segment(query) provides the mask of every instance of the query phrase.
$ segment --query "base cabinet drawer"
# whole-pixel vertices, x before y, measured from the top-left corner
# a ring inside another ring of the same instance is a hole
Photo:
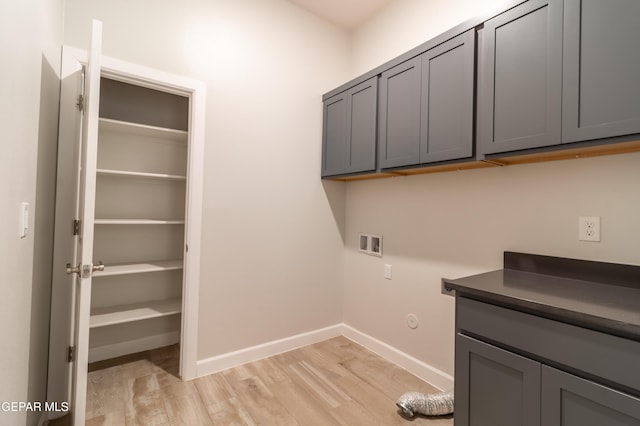
[[[550,361],[546,364],[563,365],[599,377],[628,389],[640,389],[640,369],[638,365],[640,358],[640,341],[628,339],[527,313],[459,296],[456,302],[457,327],[464,335],[481,336],[483,340],[494,342],[496,346],[508,348],[529,358]]]

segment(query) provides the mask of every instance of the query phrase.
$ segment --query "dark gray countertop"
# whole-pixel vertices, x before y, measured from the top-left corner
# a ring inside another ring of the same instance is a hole
[[[443,279],[446,290],[455,290],[457,296],[464,296],[520,310],[545,317],[640,341],[640,288],[595,282],[511,269],[504,269],[458,279]]]

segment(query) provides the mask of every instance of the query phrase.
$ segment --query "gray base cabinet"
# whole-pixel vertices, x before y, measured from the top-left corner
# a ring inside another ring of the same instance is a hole
[[[457,326],[455,358],[455,402],[454,421],[457,426],[640,426],[640,388],[637,371],[640,352],[640,342],[623,338],[459,296],[455,299]]]
[[[375,171],[376,167],[377,98],[377,77],[374,77],[344,92],[334,96],[324,101],[323,145],[322,162],[322,177]]]
[[[380,121],[379,132],[380,158],[379,162],[382,169],[419,165],[442,161],[453,160],[471,157],[473,153],[473,131],[475,30],[470,30],[382,73],[380,81]]]
[[[547,366],[543,365],[541,374],[542,392],[542,426],[640,426],[640,399],[596,383]]]
[[[456,334],[456,343],[455,425],[528,426],[540,426],[540,363],[460,334]]]

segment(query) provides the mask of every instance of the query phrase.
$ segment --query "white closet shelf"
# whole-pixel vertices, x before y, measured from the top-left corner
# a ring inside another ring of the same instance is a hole
[[[93,278],[112,276],[133,274],[166,271],[183,269],[183,260],[179,259],[178,260],[156,261],[141,263],[105,265],[105,268],[103,272],[98,271],[94,272]]]
[[[90,328],[95,328],[115,325],[125,323],[150,319],[173,315],[181,313],[181,299],[174,299],[164,300],[102,308],[96,308],[92,310],[90,318]]]
[[[143,178],[163,180],[167,180],[186,181],[186,176],[182,175],[161,174],[157,173],[138,172],[130,171],[119,170],[105,169],[97,169],[97,175],[107,176],[122,177],[128,177]]]
[[[130,134],[165,139],[180,142],[187,142],[188,138],[188,132],[186,131],[160,127],[109,119],[103,118],[99,118],[99,130],[118,132],[126,132]]]
[[[94,222],[95,225],[180,225],[186,222],[183,220],[167,220],[145,219],[95,219]]]

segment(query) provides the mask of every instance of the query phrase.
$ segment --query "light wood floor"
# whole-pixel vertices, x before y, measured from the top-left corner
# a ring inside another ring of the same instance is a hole
[[[237,425],[413,425],[452,426],[452,416],[443,417],[404,419],[398,412],[394,402],[406,391],[437,392],[433,387],[344,337],[339,337],[191,381],[184,382],[177,378],[177,347],[170,347],[150,352],[147,358],[89,372],[87,406],[87,425],[220,425],[224,426]]]

